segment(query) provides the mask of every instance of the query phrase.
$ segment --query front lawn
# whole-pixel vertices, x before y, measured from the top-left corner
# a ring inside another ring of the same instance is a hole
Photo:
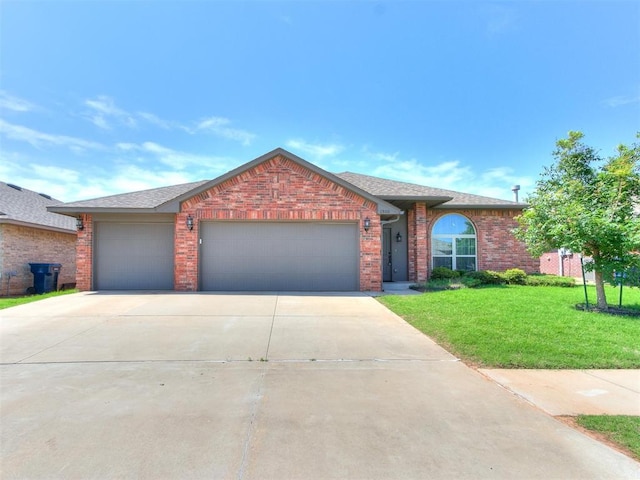
[[[597,433],[628,450],[636,459],[640,460],[640,417],[634,416],[582,415],[576,418],[577,424],[589,430]]]
[[[47,298],[78,292],[77,288],[68,290],[52,292],[44,294],[36,295],[32,295],[17,297],[0,297],[0,310],[19,305],[32,302],[41,300]]]
[[[575,305],[585,301],[582,287],[571,288],[516,286],[493,287],[442,291],[413,296],[389,296],[379,297],[382,303],[464,361],[481,367],[496,368],[582,369],[640,368],[640,317],[629,317],[587,312],[576,310]],[[640,288],[625,288],[623,292],[623,306],[640,310]],[[618,301],[618,289],[609,288],[607,294],[610,304]],[[595,298],[594,288],[589,286],[589,298]]]

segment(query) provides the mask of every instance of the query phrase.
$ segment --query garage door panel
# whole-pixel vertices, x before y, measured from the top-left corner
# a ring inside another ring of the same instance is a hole
[[[123,223],[105,223],[96,223],[95,262],[95,288],[101,290],[173,290],[173,271],[174,267],[173,254],[174,250],[173,233],[173,224],[163,223],[147,223],[143,224]]]
[[[359,290],[359,253],[357,224],[319,223],[209,222],[201,224],[202,239],[201,262],[201,286],[202,290],[268,291],[279,290],[302,291],[348,291]]]

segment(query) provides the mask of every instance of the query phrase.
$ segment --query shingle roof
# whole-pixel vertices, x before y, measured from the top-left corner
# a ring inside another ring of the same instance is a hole
[[[12,186],[4,182],[0,182],[0,223],[8,223],[27,224],[44,228],[70,231],[75,233],[76,229],[74,219],[67,216],[47,211],[47,207],[62,204],[62,202],[39,193],[17,186]]]
[[[411,197],[418,199],[431,200],[433,204],[439,205],[435,208],[487,207],[514,208],[523,208],[525,204],[482,196],[398,181],[349,172],[343,172],[335,175],[378,197],[388,200],[405,200]]]
[[[80,211],[94,208],[119,210],[120,209],[153,209],[173,200],[181,195],[194,189],[207,182],[206,180],[177,185],[157,188],[91,199],[66,203],[61,205],[61,209],[56,208],[56,210]]]
[[[116,195],[56,205],[49,210],[69,214],[93,211],[131,213],[139,213],[147,211],[165,212],[176,211],[180,202],[257,164],[276,155],[283,155],[329,178],[365,195],[378,202],[379,212],[389,214],[400,214],[402,208],[417,200],[426,201],[429,207],[436,208],[486,207],[503,208],[524,208],[524,204],[492,198],[386,179],[349,172],[334,174],[327,172],[284,150],[279,148],[231,171],[213,180],[207,180]],[[396,200],[395,206],[386,202]]]

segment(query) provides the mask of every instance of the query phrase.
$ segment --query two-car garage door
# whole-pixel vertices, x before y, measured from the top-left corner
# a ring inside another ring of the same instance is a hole
[[[201,222],[200,227],[200,289],[206,291],[359,291],[359,242],[357,225],[353,223],[259,222]],[[174,290],[174,223],[145,223],[97,222],[95,231],[94,288],[101,290]],[[198,241],[194,231],[193,242]]]
[[[201,289],[207,291],[283,291],[354,291],[359,289],[359,245],[357,225],[353,223],[258,222],[205,222],[200,225],[202,243],[201,248]]]

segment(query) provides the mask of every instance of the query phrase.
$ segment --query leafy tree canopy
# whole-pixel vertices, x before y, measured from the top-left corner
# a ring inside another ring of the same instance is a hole
[[[567,139],[558,140],[554,153],[555,163],[544,170],[534,192],[527,199],[529,206],[518,219],[520,225],[515,235],[526,243],[530,252],[536,257],[553,249],[566,248],[592,259],[586,267],[595,271],[599,307],[606,308],[603,280],[610,277],[613,271],[622,271],[634,266],[640,266],[640,181],[640,147],[637,143],[631,146],[619,145],[617,154],[605,160],[593,148],[582,143],[583,133],[571,131]]]

